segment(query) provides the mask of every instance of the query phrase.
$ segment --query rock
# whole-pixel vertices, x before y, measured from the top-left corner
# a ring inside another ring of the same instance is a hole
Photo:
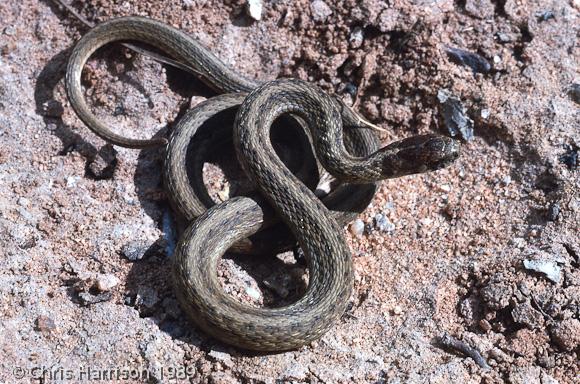
[[[364,222],[360,219],[356,219],[350,226],[350,232],[355,236],[360,237],[363,235],[365,227]]]
[[[544,325],[544,318],[542,314],[538,311],[532,307],[529,301],[523,303],[517,304],[511,312],[513,320],[517,323],[525,325],[531,329],[538,329]]]
[[[108,179],[112,178],[116,167],[117,161],[117,152],[111,144],[106,144],[100,149],[95,157],[88,166],[88,169],[91,175],[97,180]]]
[[[384,215],[379,213],[374,216],[373,220],[375,228],[383,232],[393,232],[395,229],[395,225]]]
[[[346,84],[344,88],[344,92],[349,94],[354,97],[355,96],[356,96],[358,90],[357,86],[350,82]]]
[[[80,292],[79,294],[78,292],[78,297],[81,304],[81,305],[86,306],[96,304],[102,302],[108,301],[112,298],[111,292],[106,292],[98,294],[93,294],[89,292]]]
[[[352,48],[357,48],[361,47],[362,44],[364,39],[364,30],[360,27],[355,27],[351,33],[349,37],[349,41]]]
[[[464,107],[459,99],[451,94],[446,90],[439,90],[437,96],[440,103],[440,112],[443,118],[444,124],[451,137],[459,136],[464,140],[469,141],[473,139],[473,134],[474,122],[467,115]]]
[[[36,320],[35,329],[43,333],[50,333],[55,330],[56,330],[56,326],[53,319],[50,318],[46,316],[39,316]]]
[[[552,202],[548,208],[546,215],[547,220],[552,221],[556,221],[559,215],[560,211],[560,205],[556,202],[553,203]]]
[[[510,34],[502,32],[498,32],[496,35],[498,42],[504,44],[508,43],[514,40],[514,37]]]
[[[480,293],[483,300],[490,309],[497,310],[503,309],[509,305],[509,302],[513,294],[513,290],[511,286],[501,283],[495,282],[491,282],[486,287],[482,288]]]
[[[580,320],[572,318],[562,321],[551,327],[550,331],[552,339],[561,349],[565,351],[570,352],[580,347]]]
[[[580,104],[580,85],[579,83],[575,83],[571,85],[568,91],[568,93],[572,99],[575,102]]]
[[[470,67],[474,73],[488,73],[491,69],[491,65],[486,59],[479,55],[471,52],[456,48],[450,47],[445,50],[450,59],[457,64]]]
[[[313,19],[318,22],[324,22],[333,12],[331,8],[322,0],[315,0],[311,2],[310,7]]]
[[[541,22],[546,21],[551,19],[555,19],[555,15],[553,11],[549,10],[545,11],[544,11],[536,13],[536,16],[539,22]]]
[[[257,21],[261,21],[263,7],[262,2],[261,0],[247,0],[246,3],[246,11],[248,15],[252,18]]]
[[[8,36],[12,36],[16,34],[16,30],[14,26],[8,26],[3,29],[3,33]]]
[[[573,170],[577,168],[578,164],[578,150],[579,148],[575,145],[565,145],[564,147],[566,151],[563,155],[559,156],[559,161],[564,164],[569,168],[567,169]]]
[[[143,259],[150,245],[141,241],[131,241],[123,246],[121,250],[122,255],[126,257],[129,261],[135,261]]]
[[[120,283],[120,281],[115,275],[109,274],[103,274],[105,275],[101,275],[97,276],[95,284],[96,288],[101,292],[106,292],[110,290],[116,286]]]
[[[260,300],[262,297],[261,293],[256,289],[255,288],[250,286],[251,287],[246,287],[246,294],[252,298],[256,300]]]
[[[527,259],[523,261],[524,268],[530,270],[544,274],[547,278],[555,283],[559,283],[561,278],[561,268],[556,262],[549,260],[531,260]]]
[[[493,17],[495,13],[495,8],[490,0],[466,0],[465,5],[465,9],[468,14],[476,18],[485,19]]]

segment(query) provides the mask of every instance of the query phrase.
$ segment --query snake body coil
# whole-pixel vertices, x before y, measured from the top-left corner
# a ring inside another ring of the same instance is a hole
[[[411,137],[377,150],[375,137],[365,129],[348,129],[359,121],[348,108],[316,87],[303,81],[286,79],[259,84],[235,73],[189,36],[165,24],[141,17],[126,17],[100,24],[84,36],[73,50],[67,70],[66,85],[71,104],[83,122],[101,137],[117,145],[134,148],[167,144],[167,139],[142,140],[128,139],[118,135],[95,118],[83,98],[80,81],[82,68],[92,53],[109,42],[127,40],[144,42],[162,50],[197,74],[216,91],[249,93],[246,97],[238,95],[219,96],[188,112],[171,137],[167,151],[165,179],[174,204],[191,223],[182,235],[175,254],[174,267],[175,292],[189,316],[205,331],[227,343],[248,349],[272,351],[296,348],[320,337],[343,312],[352,288],[352,263],[349,250],[342,236],[341,225],[352,218],[357,206],[366,206],[375,193],[375,181],[443,168],[458,157],[459,145],[449,138],[433,135]],[[275,217],[275,212],[289,228],[306,254],[310,276],[308,288],[304,296],[294,303],[282,308],[255,308],[237,302],[223,292],[216,271],[221,256],[232,247],[240,246],[240,241],[256,233]],[[234,128],[234,143],[239,161],[264,198],[237,197],[216,205],[201,199],[192,189],[183,169],[189,140],[203,122],[205,112],[235,106],[239,107]],[[319,161],[333,176],[346,183],[322,202],[278,158],[270,140],[270,128],[276,119],[290,113],[309,129]]]

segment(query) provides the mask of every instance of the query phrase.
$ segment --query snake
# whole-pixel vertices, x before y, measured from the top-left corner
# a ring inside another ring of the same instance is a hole
[[[413,136],[377,149],[375,138],[364,129],[347,129],[356,126],[360,119],[336,97],[331,96],[313,84],[297,79],[280,79],[263,82],[254,81],[235,72],[189,35],[163,23],[144,17],[123,17],[99,24],[82,37],[72,50],[67,68],[65,84],[71,105],[81,120],[95,133],[111,143],[130,148],[166,146],[165,181],[176,205],[191,222],[182,233],[173,257],[173,282],[176,296],[192,321],[208,334],[226,343],[244,349],[260,351],[279,351],[296,349],[321,337],[344,313],[353,285],[353,262],[342,232],[343,221],[353,217],[353,206],[370,201],[380,180],[437,170],[448,166],[459,157],[460,144],[451,138],[433,134]],[[120,136],[94,116],[83,97],[81,82],[82,67],[99,47],[115,41],[138,41],[157,48],[198,75],[200,79],[220,94],[188,112],[170,138],[136,139]],[[238,302],[224,292],[217,277],[217,269],[220,259],[229,250],[270,225],[280,219],[304,252],[309,272],[308,289],[297,301],[279,308],[259,308]],[[234,197],[218,204],[206,201],[193,191],[183,170],[189,140],[210,113],[236,107],[235,119],[231,133],[237,159],[259,194]],[[275,121],[285,116],[292,116],[306,129],[321,166],[343,184],[339,193],[322,200],[279,157],[271,141],[271,128]]]

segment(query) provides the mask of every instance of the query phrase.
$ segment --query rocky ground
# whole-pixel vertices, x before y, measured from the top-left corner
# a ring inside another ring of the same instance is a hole
[[[107,146],[78,120],[65,97],[62,79],[70,47],[87,29],[51,1],[20,0],[0,3],[0,374],[0,382],[76,382],[116,377],[125,382],[303,382],[578,383],[580,343],[580,204],[578,168],[580,81],[578,40],[580,3],[576,0],[428,0],[264,1],[260,20],[251,17],[243,0],[122,1],[72,1],[73,8],[93,23],[124,15],[147,15],[187,31],[238,71],[261,80],[291,76],[309,80],[343,97],[367,119],[389,131],[380,137],[384,143],[419,133],[455,134],[464,141],[462,156],[452,167],[433,173],[383,182],[371,206],[345,231],[356,265],[355,289],[347,313],[321,340],[295,351],[277,354],[252,354],[223,345],[194,328],[181,311],[169,282],[170,262],[177,235],[160,176],[163,153],[159,150],[139,151]],[[210,94],[190,76],[117,46],[105,49],[85,69],[86,96],[100,118],[128,137],[148,137],[168,131],[182,112]],[[227,257],[219,270],[226,290],[245,302],[274,304],[296,294],[304,269],[291,255],[284,255],[282,273],[267,261]],[[220,179],[214,165],[208,165],[206,175],[216,200],[228,198],[228,183]],[[137,376],[149,369],[149,378]]]

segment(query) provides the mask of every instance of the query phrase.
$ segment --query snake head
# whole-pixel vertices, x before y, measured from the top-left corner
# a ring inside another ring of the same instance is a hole
[[[420,135],[404,139],[391,144],[378,151],[383,153],[382,160],[382,173],[384,177],[390,178],[436,170],[443,168],[449,165],[459,157],[460,151],[460,146],[459,142],[451,138],[437,135]]]

